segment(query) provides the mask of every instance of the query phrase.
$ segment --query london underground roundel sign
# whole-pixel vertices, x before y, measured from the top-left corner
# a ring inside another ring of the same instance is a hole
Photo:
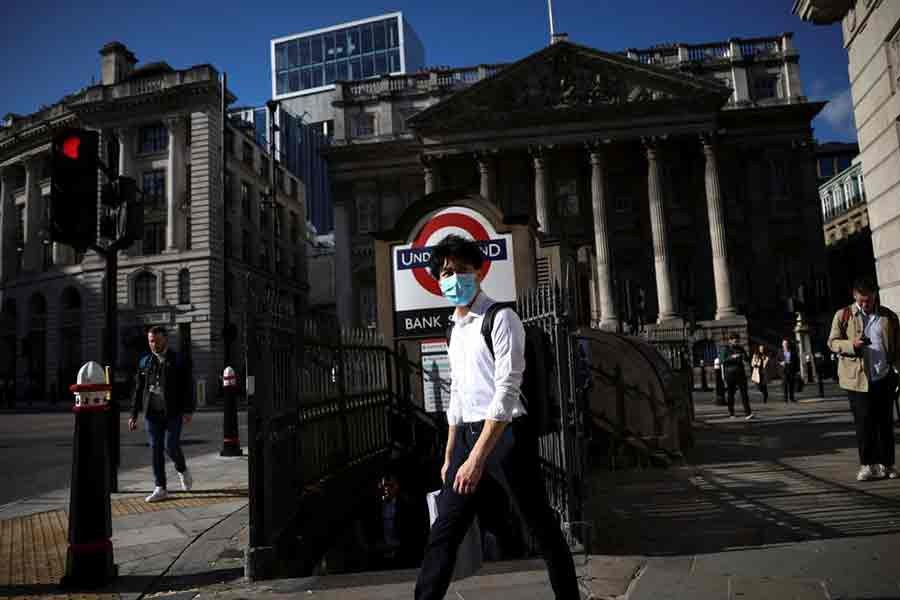
[[[512,301],[516,300],[512,239],[510,234],[498,234],[488,220],[478,212],[466,207],[447,207],[432,214],[412,232],[410,243],[393,247],[393,262],[395,317],[395,332],[398,337],[436,334],[445,331],[451,307],[441,294],[437,280],[432,277],[427,267],[431,254],[431,248],[449,235],[453,234],[477,241],[486,259],[482,267],[482,288],[492,298],[498,301]]]

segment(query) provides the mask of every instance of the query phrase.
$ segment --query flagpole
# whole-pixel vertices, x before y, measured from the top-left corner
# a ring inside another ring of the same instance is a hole
[[[550,28],[551,40],[555,34],[555,29],[554,24],[552,4],[552,0],[547,0],[549,17],[549,24]]]

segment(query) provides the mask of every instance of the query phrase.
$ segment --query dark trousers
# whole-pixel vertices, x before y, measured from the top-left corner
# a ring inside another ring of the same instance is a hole
[[[740,389],[742,403],[746,416],[752,413],[749,402],[748,387],[746,376],[739,374],[726,374],[727,394],[727,404],[730,415],[734,415],[734,402],[736,389]]]
[[[182,415],[169,417],[162,415],[146,414],[145,421],[152,453],[152,464],[156,486],[166,488],[165,452],[173,462],[177,471],[182,474],[186,469],[186,464],[180,441],[182,426]]]
[[[791,402],[795,401],[795,389],[797,373],[796,369],[785,369],[783,377],[783,390],[785,402]]]
[[[761,382],[756,385],[758,389],[762,395],[763,399],[763,403],[767,403],[768,395],[768,387],[766,382]]]
[[[518,419],[507,427],[488,459],[482,479],[491,478],[499,484],[509,496],[516,511],[526,524],[537,541],[547,566],[550,582],[557,600],[578,600],[580,596],[573,560],[560,528],[555,511],[551,509],[547,501],[539,467],[536,440],[523,419]],[[456,552],[474,518],[482,489],[480,482],[474,494],[462,495],[455,492],[452,487],[458,469],[467,458],[481,432],[482,424],[462,424],[456,428],[456,436],[446,481],[438,498],[438,516],[431,528],[416,586],[415,600],[442,600],[449,586],[456,559]]]
[[[861,392],[847,391],[855,422],[860,464],[865,465],[882,464],[889,467],[895,465],[895,438],[893,420],[893,405],[896,383],[896,375],[891,375],[883,379],[869,384],[869,392]]]

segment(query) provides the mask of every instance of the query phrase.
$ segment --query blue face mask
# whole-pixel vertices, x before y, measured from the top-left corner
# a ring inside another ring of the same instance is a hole
[[[440,280],[440,287],[443,294],[448,301],[457,306],[464,306],[469,304],[474,298],[477,292],[477,283],[475,273],[462,273],[449,276]]]

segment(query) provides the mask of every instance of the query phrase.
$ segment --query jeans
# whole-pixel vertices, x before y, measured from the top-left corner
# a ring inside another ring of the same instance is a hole
[[[855,421],[860,465],[882,464],[891,468],[895,463],[895,437],[893,421],[893,408],[894,392],[897,380],[895,375],[889,375],[883,379],[869,384],[869,392],[861,392],[847,391]]]
[[[786,368],[784,372],[783,381],[784,398],[785,402],[795,402],[795,390],[797,371],[793,369]]]
[[[547,566],[550,581],[556,600],[578,600],[580,596],[573,560],[560,528],[556,513],[547,502],[538,460],[536,439],[524,419],[517,419],[505,429],[487,461],[482,479],[491,478],[500,485],[513,502],[516,511],[528,526],[536,540]],[[456,552],[473,520],[483,489],[480,482],[474,494],[462,495],[455,492],[452,487],[457,471],[467,458],[481,432],[483,422],[457,425],[455,442],[447,474],[447,479],[438,498],[438,517],[431,529],[415,591],[415,600],[439,600],[445,597],[455,564]]]
[[[165,452],[174,464],[177,471],[182,474],[187,468],[184,455],[181,448],[180,439],[182,427],[182,415],[168,417],[163,415],[148,414],[144,417],[152,454],[152,464],[155,481],[155,485],[162,488],[166,489]]]

